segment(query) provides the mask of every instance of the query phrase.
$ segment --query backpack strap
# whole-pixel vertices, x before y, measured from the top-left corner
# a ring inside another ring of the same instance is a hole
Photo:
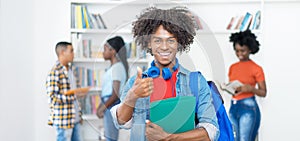
[[[198,75],[202,73],[198,71],[194,72],[191,72],[190,75],[190,82],[189,84],[192,94],[196,97],[196,101],[195,112],[196,114],[198,110],[198,99],[199,95],[198,86]]]
[[[216,116],[218,120],[220,134],[218,140],[219,141],[234,141],[234,137],[233,132],[232,125],[229,119],[224,106],[222,98],[216,86],[212,81],[208,81],[208,84],[210,88],[212,96],[214,108],[216,112]],[[195,124],[196,126],[199,122],[197,118],[198,104],[199,91],[198,90],[198,78],[200,74],[201,76],[201,72],[197,71],[195,72],[191,72],[190,75],[190,84],[189,84],[191,91],[196,98],[195,117]]]

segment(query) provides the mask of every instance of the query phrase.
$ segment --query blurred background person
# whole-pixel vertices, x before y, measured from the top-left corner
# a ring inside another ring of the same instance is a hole
[[[120,103],[120,101],[119,97],[123,87],[128,78],[128,65],[126,53],[126,49],[125,44],[123,38],[119,36],[115,36],[115,37],[108,39],[104,46],[104,50],[103,55],[104,59],[110,61],[110,67],[107,69],[102,78],[102,91],[101,96],[102,104],[100,104],[97,110],[97,116],[100,118],[104,117],[104,135],[106,139],[106,141],[117,141],[118,139],[119,131],[114,125],[111,113],[110,112],[110,108],[115,105],[119,103]]]
[[[80,130],[80,122],[82,121],[81,114],[81,110],[77,101],[77,97],[82,97],[86,95],[89,89],[90,88],[78,88],[77,90],[76,84],[76,80],[72,68],[71,64],[74,58],[74,53],[73,48],[71,43],[67,42],[57,42],[55,49],[58,59],[58,60],[49,73],[46,80],[46,88],[50,110],[50,115],[48,120],[48,124],[55,127],[57,136],[57,141],[81,141]]]
[[[259,129],[261,117],[261,113],[255,98],[255,95],[261,97],[265,97],[267,92],[265,78],[264,73],[262,67],[257,64],[252,60],[250,58],[250,54],[254,54],[258,52],[260,45],[255,36],[250,30],[245,30],[247,31],[243,31],[231,34],[230,38],[230,42],[233,42],[233,48],[239,61],[235,63],[230,66],[229,71],[228,77],[230,82],[237,80],[244,84],[236,88],[235,93],[232,97],[231,104],[229,112],[230,119],[232,123],[235,134],[235,141],[254,141]]]

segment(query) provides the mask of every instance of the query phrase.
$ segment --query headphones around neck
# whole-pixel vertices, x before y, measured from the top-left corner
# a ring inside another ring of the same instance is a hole
[[[147,73],[142,75],[143,78],[148,77],[156,78],[157,77],[160,75],[160,70],[159,68],[155,66],[155,62],[154,59],[151,63],[151,67],[145,72]],[[172,70],[171,72],[170,68],[167,67],[162,69],[162,77],[165,79],[163,80],[167,80],[171,78],[172,76],[172,72],[176,71],[177,70],[179,66],[177,58],[176,57],[176,62],[174,66],[173,65]]]

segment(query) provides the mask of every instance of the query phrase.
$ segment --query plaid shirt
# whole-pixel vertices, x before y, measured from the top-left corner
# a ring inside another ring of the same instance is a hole
[[[67,95],[69,96],[62,94],[70,90],[70,82],[68,76],[68,72],[65,66],[63,66],[58,60],[55,66],[54,66],[50,72],[47,77],[46,84],[47,93],[48,97],[48,101],[50,108],[50,115],[48,120],[48,124],[54,126],[56,126],[60,128],[72,128],[74,127],[75,119],[75,108],[74,103],[76,99],[77,98],[73,95]]]

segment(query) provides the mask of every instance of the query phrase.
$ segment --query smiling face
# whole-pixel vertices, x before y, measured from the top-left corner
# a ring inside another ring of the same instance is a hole
[[[247,61],[249,60],[249,56],[251,52],[251,50],[246,46],[245,45],[241,46],[240,44],[236,43],[235,46],[234,50],[235,49],[236,56],[238,57],[240,61]]]
[[[170,67],[174,66],[175,62],[176,62],[175,59],[178,48],[178,44],[177,40],[174,35],[165,30],[162,25],[161,25],[151,37],[149,46],[152,50],[152,54],[153,54],[155,59],[159,66],[157,67]]]

